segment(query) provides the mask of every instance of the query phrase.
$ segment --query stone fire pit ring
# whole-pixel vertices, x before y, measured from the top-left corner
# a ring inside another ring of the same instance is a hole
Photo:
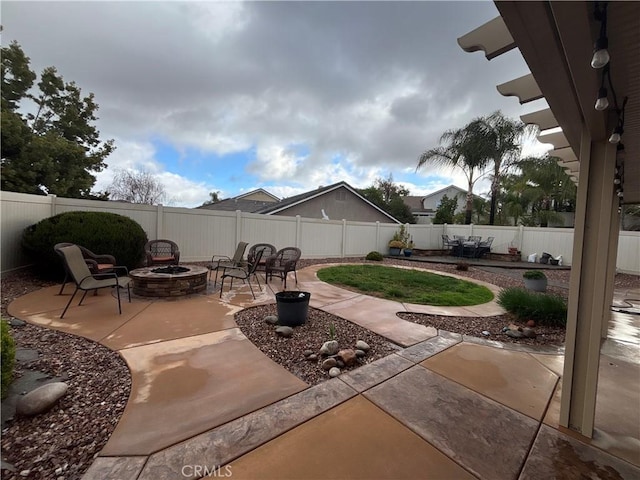
[[[183,272],[161,273],[167,266],[154,266],[141,268],[133,270],[128,273],[133,282],[133,293],[140,296],[147,297],[176,297],[199,293],[206,291],[207,285],[207,281],[208,269],[200,266],[182,266],[181,264],[180,269],[186,268],[188,270]]]

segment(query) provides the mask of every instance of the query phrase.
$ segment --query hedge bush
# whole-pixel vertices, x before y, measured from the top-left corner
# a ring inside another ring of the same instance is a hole
[[[365,256],[366,260],[377,261],[382,261],[383,259],[383,255],[380,253],[376,251],[371,251]]]
[[[557,326],[566,326],[567,308],[566,302],[563,297],[542,293],[538,293],[514,287],[502,290],[498,296],[498,303],[509,312],[521,319],[527,320],[531,319],[542,325]]]
[[[52,248],[58,243],[66,242],[74,243],[82,246],[97,254],[108,254],[113,255],[119,265],[124,265],[131,269],[139,267],[142,263],[144,258],[144,246],[147,241],[146,233],[138,223],[127,217],[111,213],[101,212],[74,211],[60,214],[43,220],[25,229],[22,240],[22,246],[38,267],[38,271],[48,277],[62,277],[64,273],[62,261]]]
[[[8,393],[8,389],[13,377],[13,370],[15,358],[15,346],[14,341],[11,335],[9,327],[5,320],[0,320],[0,350],[1,372],[1,390],[0,394],[2,399],[4,399]]]

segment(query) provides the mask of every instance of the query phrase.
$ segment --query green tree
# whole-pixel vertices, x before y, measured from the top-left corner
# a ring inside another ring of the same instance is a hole
[[[494,225],[502,177],[514,166],[520,161],[522,142],[537,133],[537,127],[526,125],[522,122],[505,117],[499,110],[486,117],[482,118],[483,129],[485,130],[483,137],[490,152],[489,156],[493,163],[491,187],[491,194],[489,216],[489,224]]]
[[[418,161],[417,170],[428,164],[461,169],[467,180],[468,187],[465,210],[465,224],[471,224],[473,209],[473,188],[475,183],[483,174],[492,154],[491,143],[486,141],[486,126],[481,119],[475,119],[463,128],[445,131],[439,141],[446,144],[428,150],[422,153]]]
[[[537,225],[544,227],[548,226],[549,221],[557,221],[561,218],[558,212],[569,211],[575,211],[576,187],[562,167],[558,165],[556,157],[545,156],[525,158],[519,162],[520,173],[511,175],[505,178],[505,212],[517,222],[532,226]]]
[[[398,220],[403,223],[416,223],[415,218],[411,212],[410,207],[404,201],[402,197],[409,195],[409,191],[405,186],[394,183],[392,173],[386,178],[377,178],[372,186],[358,190],[361,195],[374,204]]]
[[[209,193],[210,199],[206,201],[202,204],[202,206],[209,205],[216,203],[217,203],[221,200],[219,196],[220,196],[220,191],[213,191]]]
[[[486,222],[488,202],[483,198],[478,196],[474,196],[473,201],[473,208],[474,224],[481,224]]]
[[[450,198],[445,194],[442,198],[438,206],[432,223],[437,224],[450,224],[454,223],[454,217],[457,206],[458,201],[457,196]]]
[[[76,198],[84,197],[95,198],[89,193],[95,182],[94,172],[100,172],[106,165],[102,162],[114,149],[113,140],[100,141],[98,131],[94,125],[98,108],[92,93],[83,97],[80,88],[73,82],[65,83],[54,67],[48,67],[43,70],[35,93],[30,93],[37,76],[29,67],[29,60],[17,42],[13,42],[7,47],[2,47],[2,104],[1,189],[34,194],[55,194],[60,196]]]

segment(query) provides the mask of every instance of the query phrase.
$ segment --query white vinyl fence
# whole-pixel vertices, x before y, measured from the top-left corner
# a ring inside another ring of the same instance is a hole
[[[374,250],[386,253],[388,243],[399,226],[394,224],[325,220],[219,211],[60,198],[53,195],[41,196],[7,192],[0,192],[1,247],[0,270],[5,272],[28,265],[30,261],[21,250],[20,243],[22,233],[26,227],[50,216],[69,211],[105,211],[130,217],[141,225],[149,239],[166,238],[173,240],[180,246],[182,261],[208,261],[214,254],[231,255],[238,241],[245,241],[249,244],[267,242],[279,247],[294,246],[301,248],[304,258],[314,258],[362,256]],[[548,252],[554,256],[563,255],[563,263],[570,265],[572,260],[573,229],[460,225],[409,225],[408,230],[418,249],[437,249],[442,247],[441,235],[478,235],[484,237],[495,236],[492,252],[507,253],[510,246],[517,247],[526,259],[527,254]],[[620,232],[617,265],[619,271],[640,274],[640,232]]]

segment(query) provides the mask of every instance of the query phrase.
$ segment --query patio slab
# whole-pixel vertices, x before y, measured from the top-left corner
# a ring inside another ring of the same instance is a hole
[[[568,435],[576,438],[583,443],[597,447],[609,453],[640,467],[640,411],[638,407],[640,403],[640,382],[628,380],[640,378],[640,365],[623,361],[602,355],[600,361],[593,438],[589,439],[573,431],[559,426],[560,410],[560,398],[562,390],[562,382],[559,382],[544,418],[544,423]]]
[[[10,314],[31,323],[85,337],[95,341],[99,341],[110,334],[150,306],[150,301],[133,300],[130,304],[125,294],[122,300],[122,314],[118,314],[117,302],[110,292],[102,289],[96,297],[90,291],[81,306],[76,305],[81,297],[77,295],[74,301],[67,311],[64,318],[59,318],[70,295],[56,296],[59,286],[46,289],[46,295],[41,294],[42,290],[27,294],[12,303],[9,310]],[[47,294],[52,305],[57,306],[62,298],[63,307],[52,309],[46,309]],[[20,301],[14,308],[14,303]]]
[[[123,457],[98,457],[82,477],[83,480],[94,480],[117,479],[125,480],[136,479],[140,473],[148,457]]]
[[[387,356],[349,372],[341,375],[338,378],[359,392],[362,392],[376,385],[413,366],[414,363],[396,354],[392,354]]]
[[[558,376],[548,369],[531,358],[530,354],[497,349],[473,344],[461,343],[423,361],[421,365],[468,388],[537,420],[541,420],[554,391]]]
[[[237,327],[233,315],[242,308],[222,303],[210,296],[194,296],[180,301],[170,300],[157,300],[146,308],[143,315],[138,315],[101,340],[101,343],[114,350],[119,350],[163,341],[204,334]]]
[[[479,478],[500,480],[517,477],[538,428],[538,422],[420,366],[420,364],[367,391],[363,395],[404,424],[456,462],[464,467]]]
[[[401,303],[361,295],[345,301],[326,306],[323,310],[346,319],[389,339],[399,345],[407,347],[437,335],[436,329],[400,319],[395,313],[405,310]]]
[[[234,479],[316,479],[320,478],[353,479],[409,479],[424,478],[426,472],[433,478],[470,479],[474,477],[420,437],[407,429],[399,422],[362,397],[358,396],[292,430],[236,460],[228,465]]]
[[[138,480],[172,480],[178,478],[199,478],[193,468],[184,469],[185,465],[215,466],[220,467],[289,430],[343,402],[356,395],[355,391],[337,379],[333,379],[320,384],[209,431],[180,443],[150,456]]]
[[[134,455],[147,455],[232,420],[307,388],[307,384],[273,362],[261,352],[236,328],[218,332],[126,349],[121,351],[132,373],[132,391],[121,420],[101,453],[102,456]]]
[[[619,479],[635,479],[640,478],[640,469],[626,462],[595,448],[589,446],[573,438],[543,424],[526,462],[519,480],[560,478],[577,480],[586,478]]]

